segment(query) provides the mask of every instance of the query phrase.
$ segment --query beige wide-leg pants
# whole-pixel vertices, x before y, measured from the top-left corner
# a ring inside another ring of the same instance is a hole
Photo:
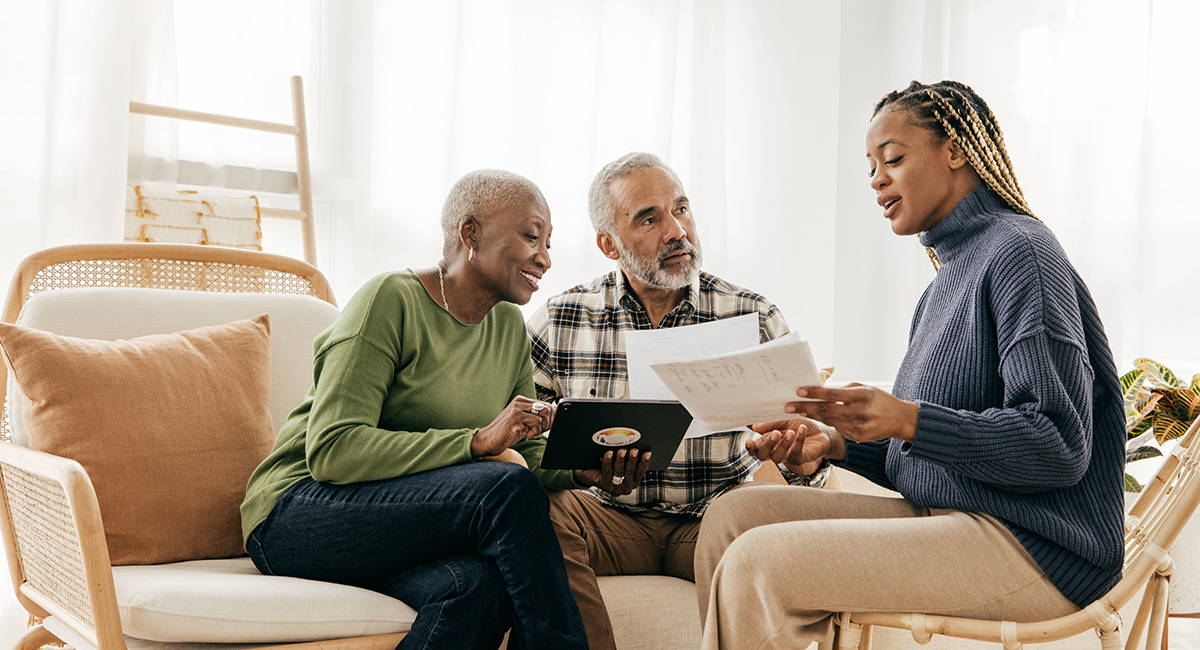
[[[704,516],[697,547],[695,571],[705,650],[796,649],[829,637],[833,613],[845,611],[909,611],[1023,622],[1066,615],[1079,609],[1058,591],[1006,527],[991,516],[953,511],[931,511],[902,499],[796,487],[750,486],[729,491],[710,505]]]

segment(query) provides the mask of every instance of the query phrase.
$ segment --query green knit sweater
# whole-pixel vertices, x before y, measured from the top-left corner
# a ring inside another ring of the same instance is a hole
[[[472,461],[468,445],[475,431],[489,424],[516,395],[534,396],[529,342],[520,311],[511,303],[499,302],[478,325],[462,325],[437,304],[411,270],[380,275],[367,282],[351,299],[335,322],[314,340],[314,379],[303,403],[293,411],[279,433],[272,452],[251,475],[241,509],[244,538],[264,520],[280,497],[294,484],[307,477],[326,483],[346,484],[391,478]],[[546,487],[565,489],[577,487],[569,471],[541,470],[544,437],[514,445]]]

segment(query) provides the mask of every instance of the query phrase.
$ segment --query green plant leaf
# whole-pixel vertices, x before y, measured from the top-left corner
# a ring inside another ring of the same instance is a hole
[[[1193,376],[1189,385],[1185,385],[1170,369],[1152,359],[1140,358],[1134,360],[1135,369],[1121,376],[1126,421],[1127,440],[1131,440],[1143,435],[1149,430],[1160,443],[1180,437],[1200,415],[1200,373]],[[1133,447],[1133,443],[1127,443],[1127,447]]]
[[[1154,413],[1164,413],[1181,422],[1186,426],[1192,423],[1200,413],[1200,397],[1189,388],[1179,388],[1171,390],[1159,389],[1154,389],[1155,393],[1162,396]]]
[[[1128,437],[1132,437],[1140,434],[1147,430],[1152,424],[1151,416],[1156,412],[1156,407],[1163,397],[1162,394],[1151,392],[1148,398],[1145,402],[1139,405],[1137,410],[1131,415],[1127,415],[1126,424]]]
[[[1146,415],[1138,416],[1127,420],[1127,427],[1133,426],[1128,430],[1127,435],[1130,438],[1138,436],[1150,430],[1152,419]]]
[[[1134,360],[1137,367],[1146,372],[1149,381],[1157,386],[1165,388],[1173,388],[1182,386],[1177,376],[1167,367],[1157,362],[1147,358],[1141,358]]]
[[[1124,477],[1125,492],[1137,493],[1141,493],[1141,487],[1137,480],[1127,473],[1126,473]]]
[[[1126,443],[1126,452],[1129,453],[1143,446],[1150,444],[1154,439],[1153,432],[1151,431],[1129,438]]]
[[[1148,446],[1142,446],[1132,451],[1127,452],[1126,459],[1126,463],[1162,456],[1162,452],[1158,447]]]
[[[1148,395],[1149,390],[1144,387],[1149,374],[1140,369],[1129,372],[1122,380],[1123,390],[1122,396],[1126,411],[1127,416],[1136,413],[1139,409],[1136,404]],[[1129,378],[1127,384],[1125,378]]]
[[[1180,389],[1178,399],[1181,405],[1179,411],[1184,419],[1190,424],[1200,417],[1200,395],[1195,389]]]
[[[1128,393],[1129,389],[1142,374],[1142,370],[1136,368],[1131,370],[1120,377],[1121,390],[1123,394]],[[1200,374],[1196,376],[1200,379]]]
[[[1167,414],[1155,414],[1153,427],[1156,439],[1161,443],[1181,437],[1187,430],[1188,424]]]

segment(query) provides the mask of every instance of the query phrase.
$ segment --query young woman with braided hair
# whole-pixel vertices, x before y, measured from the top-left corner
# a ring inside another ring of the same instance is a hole
[[[877,105],[866,136],[871,185],[895,234],[919,236],[939,270],[915,309],[907,352],[890,393],[866,386],[800,388],[797,397],[819,400],[789,403],[794,419],[753,426],[764,436],[750,446],[758,458],[797,463],[825,459],[900,493],[903,499],[787,487],[756,487],[731,491],[711,505],[700,532],[695,567],[706,648],[801,648],[828,635],[833,611],[908,611],[1013,621],[1040,620],[1069,614],[1099,598],[1119,580],[1123,557],[1123,503],[1124,417],[1116,369],[1094,302],[1052,232],[1034,217],[1017,183],[997,120],[983,100],[967,85],[947,80],[887,94]]]

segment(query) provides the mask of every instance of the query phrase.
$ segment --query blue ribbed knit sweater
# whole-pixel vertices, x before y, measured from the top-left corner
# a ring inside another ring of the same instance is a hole
[[[946,218],[921,236],[921,243],[935,249],[943,265],[919,301],[912,322],[908,350],[894,382],[893,394],[920,405],[915,438],[911,444],[896,440],[848,445],[844,467],[896,491],[917,505],[990,514],[1003,521],[1063,595],[1082,608],[1112,587],[1120,578],[1123,556],[1124,413],[1115,365],[1094,301],[1051,231],[1035,219],[1012,212],[993,191],[980,187],[964,198]]]

